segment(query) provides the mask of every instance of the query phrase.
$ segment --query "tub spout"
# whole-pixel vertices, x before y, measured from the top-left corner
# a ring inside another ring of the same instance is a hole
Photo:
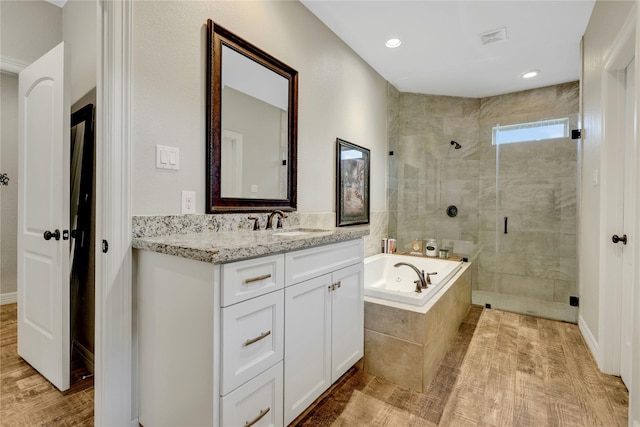
[[[421,293],[421,289],[426,288],[427,288],[427,280],[425,279],[425,275],[424,271],[421,271],[416,267],[413,264],[402,262],[394,264],[394,267],[407,266],[414,270],[418,276],[418,280],[415,281],[416,287],[416,291],[417,293]]]

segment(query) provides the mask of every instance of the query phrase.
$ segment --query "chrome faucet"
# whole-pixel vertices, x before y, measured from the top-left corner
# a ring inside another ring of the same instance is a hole
[[[421,293],[423,288],[427,288],[427,280],[425,279],[425,275],[424,271],[421,271],[416,267],[413,264],[402,262],[394,264],[394,267],[407,266],[414,270],[417,274],[419,279],[415,281],[416,286],[415,293]]]
[[[265,229],[273,229],[273,225],[272,224],[274,216],[278,215],[278,219],[276,228],[282,228],[282,219],[287,217],[287,216],[283,211],[279,210],[274,210],[274,211],[270,213],[267,219],[267,221]]]

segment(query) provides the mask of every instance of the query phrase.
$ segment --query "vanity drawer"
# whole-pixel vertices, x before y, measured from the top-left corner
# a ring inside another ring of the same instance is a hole
[[[268,256],[221,265],[221,280],[222,284],[221,291],[221,305],[224,307],[283,288],[284,284],[284,254]]]
[[[343,242],[290,252],[285,254],[286,271],[285,282],[285,286],[289,286],[360,262],[364,259],[364,253],[363,238]]]
[[[284,316],[284,291],[280,290],[225,308],[221,310],[222,327],[221,354],[222,363],[221,392],[223,396],[275,364],[283,358]]]
[[[228,395],[221,398],[221,427],[233,427],[250,425],[265,426],[283,426],[283,363],[282,361]]]

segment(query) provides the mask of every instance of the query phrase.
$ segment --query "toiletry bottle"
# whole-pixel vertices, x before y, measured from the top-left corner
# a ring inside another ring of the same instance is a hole
[[[438,250],[437,239],[429,239],[427,240],[426,249],[426,255],[432,257],[436,257],[438,254]]]

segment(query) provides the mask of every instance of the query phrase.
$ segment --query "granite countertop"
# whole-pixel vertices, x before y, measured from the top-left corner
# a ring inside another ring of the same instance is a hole
[[[353,227],[337,228],[326,230],[315,230],[307,234],[292,236],[277,235],[281,232],[290,231],[286,229],[274,231],[253,231],[203,232],[188,234],[179,234],[151,237],[133,237],[133,248],[152,251],[215,264],[227,263],[267,255],[285,252],[360,238],[369,234],[369,226],[351,226]]]

